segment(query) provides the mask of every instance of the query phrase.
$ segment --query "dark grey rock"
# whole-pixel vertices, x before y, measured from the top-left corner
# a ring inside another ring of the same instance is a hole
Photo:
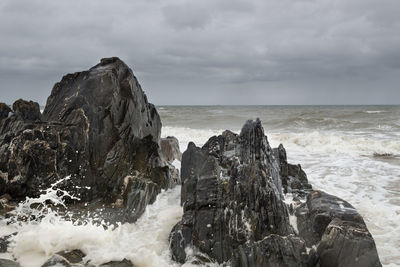
[[[313,188],[308,182],[307,175],[302,169],[300,165],[294,165],[287,162],[287,158],[286,151],[281,143],[278,147],[273,149],[274,154],[278,162],[280,168],[280,172],[284,193],[292,193],[298,196],[303,196]]]
[[[127,196],[126,203],[135,201],[128,198],[136,194],[125,193],[124,178],[138,172],[144,183],[151,181],[157,189],[145,192],[155,192],[172,187],[177,181],[173,167],[162,157],[159,145],[160,139],[161,121],[156,109],[147,99],[131,69],[118,58],[102,59],[100,63],[89,70],[64,76],[61,81],[55,84],[42,115],[41,116],[38,103],[17,100],[13,106],[15,115],[2,120],[0,132],[0,194],[8,193],[15,199],[38,196],[42,190],[64,177],[71,176],[69,180],[59,184],[58,188],[66,190],[86,202],[101,199],[106,203],[112,203]],[[145,198],[150,201],[154,199],[154,194]],[[138,214],[129,218],[137,218]]]
[[[125,259],[121,261],[114,261],[110,262],[100,265],[102,267],[134,267],[134,266],[131,261],[130,261],[126,259]]]
[[[10,243],[8,239],[9,239],[10,236],[6,236],[4,237],[0,237],[0,253],[4,253],[7,252],[8,247],[9,243]]]
[[[6,259],[0,259],[0,267],[20,267],[20,264],[14,261]]]
[[[241,134],[237,135],[229,131],[225,131],[222,135],[213,137],[201,148],[196,147],[193,143],[189,143],[187,150],[183,153],[181,170],[182,188],[181,199],[184,211],[183,218],[173,229],[170,236],[171,247],[173,258],[180,262],[184,262],[186,258],[185,247],[194,246],[220,263],[230,260],[234,250],[249,240],[258,241],[270,234],[286,235],[294,233],[293,228],[289,225],[288,211],[283,199],[278,163],[273,155],[272,150],[264,134],[261,122],[257,121],[248,121],[243,128]]]
[[[365,224],[359,222],[349,221],[344,221],[334,218],[327,227],[322,237],[317,250],[320,258],[320,266],[323,267],[345,266],[364,267],[377,267],[381,266],[374,241]]]
[[[181,193],[181,202],[184,212],[182,219],[173,228],[170,235],[170,246],[173,259],[182,263],[191,260],[186,253],[185,248],[190,247],[200,255],[206,255],[208,260],[235,266],[354,266],[381,266],[374,242],[366,227],[362,218],[354,208],[344,200],[320,191],[313,191],[301,166],[288,163],[285,149],[282,145],[272,150],[260,122],[260,120],[246,122],[239,135],[227,130],[219,136],[212,136],[202,148],[196,147],[193,143],[189,143],[187,150],[183,153],[181,171],[182,188]],[[296,216],[298,232],[294,230],[289,220],[289,211],[292,216]],[[291,193],[294,202],[288,206],[284,203],[285,197],[284,193]],[[301,199],[308,195],[305,204]],[[207,261],[198,260],[203,266]],[[344,245],[347,250],[339,250]]]
[[[284,267],[315,266],[316,262],[316,258],[314,254],[309,255],[307,252],[304,240],[293,235],[286,236],[270,235],[260,241],[247,243],[239,246],[235,252],[231,262],[233,267],[269,267],[267,266],[275,267],[280,266]]]
[[[71,265],[71,263],[65,258],[60,255],[56,254],[55,254],[42,265],[42,267],[46,267],[61,266],[70,267]]]
[[[335,196],[326,193],[322,191],[312,191],[307,196],[307,201],[296,209],[295,213],[297,217],[297,221],[299,233],[305,240],[308,247],[315,245],[320,241],[325,230],[331,221],[336,218],[347,221],[365,224],[362,217],[352,205],[345,201]]]
[[[10,113],[11,112],[12,112],[11,108],[6,104],[4,103],[0,103],[0,127],[2,124],[2,120],[8,118],[8,117]]]
[[[13,105],[13,110],[16,116],[20,117],[23,120],[31,121],[40,120],[41,115],[40,112],[40,107],[38,103],[31,101],[27,101],[20,99],[16,101],[15,101]]]

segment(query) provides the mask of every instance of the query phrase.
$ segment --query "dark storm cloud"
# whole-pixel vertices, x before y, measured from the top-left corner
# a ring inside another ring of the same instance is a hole
[[[11,102],[20,97],[44,102],[52,87],[64,74],[89,68],[103,57],[118,56],[131,66],[152,102],[159,104],[328,104],[338,103],[349,104],[378,103],[387,104],[400,102],[400,54],[397,50],[400,46],[400,3],[396,0],[338,0],[334,1],[312,0],[275,0],[271,1],[255,0],[204,0],[200,1],[178,0],[125,0],[105,1],[3,0],[0,4],[0,101]]]

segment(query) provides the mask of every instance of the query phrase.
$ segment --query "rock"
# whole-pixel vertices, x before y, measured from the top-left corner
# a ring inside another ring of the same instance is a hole
[[[67,267],[95,267],[89,263],[84,263],[83,259],[85,255],[82,251],[78,250],[73,250],[71,251],[62,251],[55,254],[42,265],[42,267],[64,266]]]
[[[13,109],[16,116],[20,117],[22,120],[26,120],[31,121],[40,120],[41,115],[40,112],[40,107],[38,103],[31,101],[27,101],[20,99],[16,101],[15,101],[13,105]]]
[[[0,253],[4,253],[7,252],[8,246],[10,242],[8,241],[8,237],[0,237]]]
[[[261,266],[265,267],[272,266],[270,267],[283,266],[293,267],[302,266],[315,266],[317,259],[314,254],[308,255],[304,241],[304,240],[293,235],[286,236],[270,235],[262,240],[254,243],[247,243],[239,246],[232,259],[232,267],[250,267]]]
[[[298,196],[303,196],[313,188],[308,182],[307,175],[302,169],[300,165],[296,165],[290,164],[287,161],[286,150],[281,143],[278,147],[273,149],[274,154],[277,159],[279,164],[282,183],[283,188],[285,193],[292,193]]]
[[[82,262],[85,255],[82,251],[78,250],[74,250],[70,251],[66,251],[58,252],[57,254],[65,258],[68,262],[73,264],[80,263]]]
[[[335,218],[328,225],[322,237],[318,247],[318,252],[320,259],[320,267],[343,266],[366,267],[366,266],[377,267],[381,266],[374,241],[365,224],[352,221],[345,221]]]
[[[123,197],[123,200],[125,204],[125,219],[128,221],[136,221],[140,216],[144,212],[147,205],[154,202],[157,196],[160,192],[160,187],[155,183],[150,180],[138,177],[131,176],[127,176],[125,183],[127,183],[127,188]]]
[[[356,222],[365,225],[362,217],[352,205],[345,201],[335,196],[326,193],[322,191],[313,191],[307,195],[307,201],[298,207],[295,212],[297,219],[297,224],[300,236],[304,238],[308,247],[315,245],[319,242],[327,227],[332,220],[336,218],[346,221]]]
[[[0,194],[7,193],[17,200],[27,197],[37,197],[42,191],[61,179],[70,175],[71,178],[58,184],[58,188],[80,197],[80,201],[87,202],[99,199],[110,204],[122,199],[124,195],[128,197],[127,202],[136,202],[128,199],[135,193],[124,192],[124,178],[138,172],[143,182],[136,184],[141,186],[151,181],[156,188],[155,192],[172,187],[177,181],[173,167],[162,156],[159,144],[160,140],[161,121],[156,109],[147,99],[131,69],[118,58],[104,59],[97,65],[86,71],[66,75],[53,87],[42,116],[37,103],[18,100],[13,105],[15,115],[4,119],[0,131]],[[155,199],[153,195],[145,198],[151,201]],[[135,190],[130,185],[129,190]]]
[[[308,266],[381,266],[374,242],[366,227],[362,218],[354,208],[344,200],[320,191],[313,191],[301,166],[288,163],[285,148],[281,145],[277,148],[271,149],[260,121],[256,121],[249,121],[243,126],[240,135],[227,131],[218,136],[211,137],[201,149],[191,142],[182,156],[181,169],[181,202],[184,212],[182,218],[173,228],[170,235],[170,247],[173,259],[181,263],[188,262],[195,257],[205,255],[211,261],[234,266]],[[294,200],[289,205],[284,202],[289,195]],[[187,251],[195,251],[194,255],[187,255]],[[301,199],[308,195],[305,204]],[[207,261],[199,260],[200,265]],[[344,245],[346,250],[339,249]]]
[[[121,261],[113,261],[100,265],[102,267],[134,267],[134,266],[131,261],[130,261],[126,259],[125,259]]]
[[[296,209],[295,213],[297,217],[299,235],[305,239],[308,247],[315,245],[319,246],[317,250],[320,260],[321,266],[381,266],[375,244],[374,240],[368,230],[362,217],[352,205],[345,201],[337,197],[321,191],[312,191],[307,197],[307,201]]]
[[[171,163],[176,159],[180,161],[181,161],[182,155],[182,154],[179,148],[179,142],[177,138],[172,136],[169,136],[165,138],[161,138],[161,150],[164,157],[167,161]]]
[[[11,112],[12,112],[11,108],[6,104],[4,103],[0,103],[0,127],[2,124],[2,120],[8,118],[8,117],[10,113]]]
[[[61,266],[70,267],[71,265],[71,264],[68,260],[61,256],[57,254],[55,254],[42,265],[42,267],[46,267]]]
[[[171,251],[174,259],[182,263],[186,260],[185,247],[194,246],[220,263],[230,260],[235,250],[249,240],[259,241],[271,234],[286,235],[295,233],[289,222],[288,211],[283,199],[279,166],[265,135],[260,120],[246,122],[239,136],[227,130],[222,135],[211,137],[205,145],[201,148],[196,147],[193,143],[189,143],[187,150],[183,153],[181,172],[182,185],[181,200],[184,211],[182,219],[173,229],[170,236]]]
[[[20,264],[14,261],[6,259],[0,259],[0,267],[20,267]]]

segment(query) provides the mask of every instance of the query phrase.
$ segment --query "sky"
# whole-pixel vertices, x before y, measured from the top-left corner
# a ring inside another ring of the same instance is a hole
[[[166,0],[56,0],[1,0],[0,5],[0,102],[11,103],[19,98],[30,99],[44,105],[53,86],[65,74],[88,69],[105,57],[117,56],[131,67],[151,102],[157,105],[217,105],[335,104],[400,104],[400,0],[394,0]]]

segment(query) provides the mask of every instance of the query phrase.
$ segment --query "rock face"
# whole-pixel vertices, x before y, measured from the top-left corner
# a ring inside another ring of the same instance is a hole
[[[175,225],[170,235],[170,246],[174,260],[183,263],[194,255],[187,255],[188,251],[199,251],[219,263],[225,263],[237,266],[348,266],[339,264],[350,263],[351,256],[358,256],[362,263],[366,263],[362,249],[367,248],[371,249],[371,264],[366,266],[380,266],[373,240],[366,227],[362,228],[365,232],[358,240],[363,240],[354,251],[339,251],[338,249],[344,241],[350,246],[356,245],[346,236],[358,232],[350,227],[341,227],[341,231],[335,231],[332,218],[347,219],[352,222],[361,223],[362,217],[354,213],[343,216],[332,216],[325,220],[312,209],[306,210],[307,204],[301,204],[300,198],[308,194],[307,203],[313,199],[317,203],[316,192],[322,196],[329,195],[319,191],[313,191],[301,166],[288,164],[285,150],[282,145],[275,149],[271,148],[265,135],[260,121],[247,121],[239,135],[227,130],[219,136],[212,136],[201,149],[190,142],[187,149],[183,154],[181,172],[182,189],[181,200],[184,212],[182,220]],[[285,193],[289,193],[295,203],[290,205],[286,204]],[[318,210],[325,214],[332,205],[329,201],[326,206]],[[330,258],[338,255],[347,260],[333,262]],[[318,249],[310,249],[314,244]],[[345,202],[341,202],[346,207],[350,209]],[[298,223],[292,218],[297,218]]]
[[[175,159],[180,161],[182,157],[182,154],[179,147],[179,143],[178,139],[172,136],[169,136],[165,138],[161,138],[161,147],[162,153],[167,161],[171,163],[175,160]]]
[[[374,241],[366,226],[362,216],[358,213],[354,207],[347,202],[335,196],[330,195],[321,191],[312,191],[307,197],[307,201],[301,204],[295,211],[297,218],[299,234],[305,241],[308,247],[318,245],[318,252],[320,260],[322,266],[381,266]]]
[[[142,185],[146,183],[151,190],[146,191],[147,196],[141,202],[141,208],[153,201],[160,190],[171,186],[175,183],[171,177],[172,167],[162,158],[159,144],[161,125],[160,118],[154,105],[150,104],[130,68],[118,58],[106,58],[89,70],[64,76],[60,82],[56,83],[48,99],[42,116],[37,103],[20,100],[16,101],[13,106],[14,115],[6,118],[2,115],[10,112],[4,105],[0,105],[1,124],[0,133],[0,194],[8,193],[14,198],[22,198],[26,196],[36,196],[40,194],[40,190],[48,187],[53,183],[66,176],[72,176],[67,182],[59,186],[80,197],[83,202],[101,198],[109,202],[125,200],[130,203],[129,196],[136,190],[142,190]],[[140,189],[125,183],[131,179],[139,181]],[[143,212],[142,208],[137,210],[137,214]]]

